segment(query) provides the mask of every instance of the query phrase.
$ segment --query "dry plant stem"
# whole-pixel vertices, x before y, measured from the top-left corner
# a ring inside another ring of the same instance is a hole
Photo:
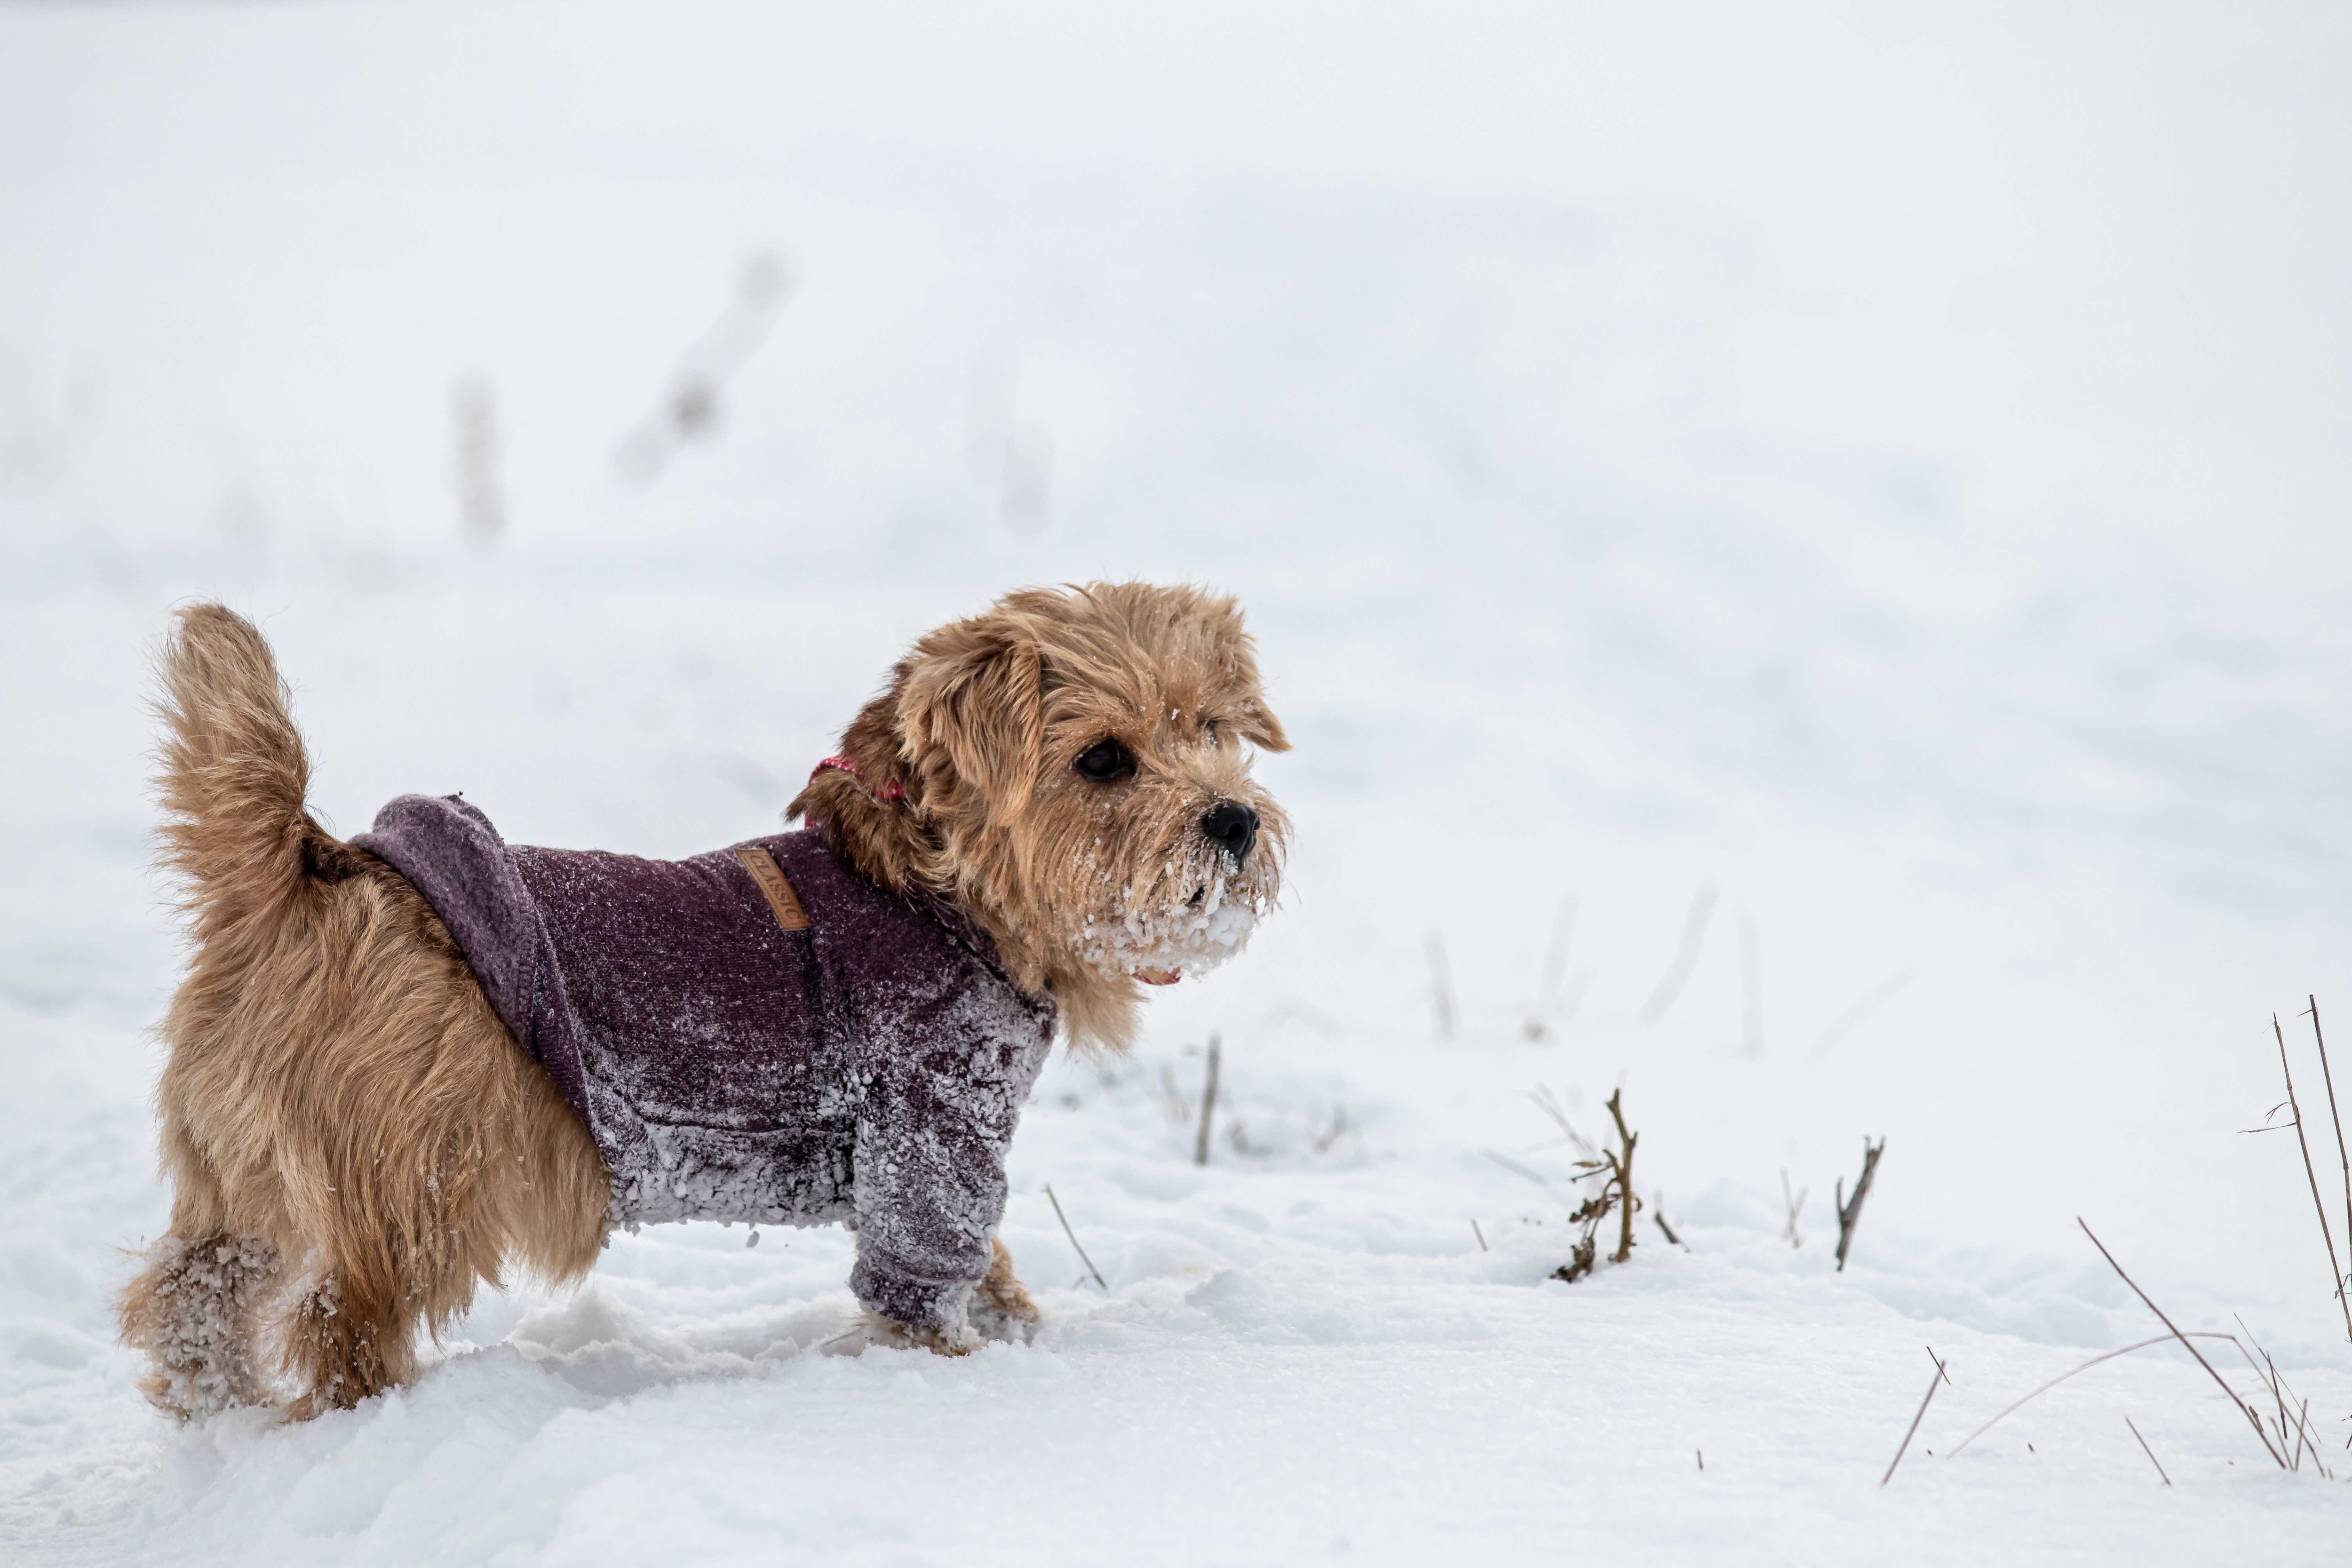
[[[1936,1361],[1936,1370],[1921,1404],[1881,1482],[1882,1488],[1888,1484],[1902,1458],[1939,1385],[1948,1381],[1945,1363],[1936,1357],[1930,1347],[1928,1354]]]
[[[1638,1134],[1628,1130],[1621,1110],[1622,1092],[1621,1089],[1613,1091],[1606,1105],[1621,1139],[1622,1153],[1609,1157],[1620,1198],[1621,1239],[1612,1262],[1621,1264],[1627,1261],[1633,1247],[1633,1214],[1640,1205],[1632,1184],[1632,1167]]]
[[[1556,1185],[1551,1178],[1494,1150],[1481,1150],[1482,1155],[1499,1166],[1540,1186],[1549,1189]]]
[[[1653,1218],[1671,1246],[1681,1247],[1685,1246],[1667,1221],[1663,1212],[1663,1193],[1654,1194],[1652,1205]]]
[[[1482,1253],[1491,1250],[1477,1222],[1474,1217],[1471,1221],[1475,1237],[1478,1241]]]
[[[1432,1000],[1435,1037],[1440,1043],[1451,1042],[1456,1036],[1457,1017],[1447,956],[1442,934],[1433,931],[1426,935],[1425,943],[1431,974]]]
[[[1207,1164],[1212,1138],[1213,1112],[1219,1087],[1221,1047],[1220,1037],[1213,1033],[1208,1040],[1206,1073],[1195,1147],[1195,1165],[1203,1166]]]
[[[2238,1319],[2244,1340],[2230,1336],[2257,1376],[2273,1394],[2278,1431],[2283,1440],[2292,1429],[2295,1443],[2289,1468],[2299,1470],[2302,1453],[2308,1449],[2324,1479],[2333,1479],[2325,1465],[2315,1463],[2319,1448],[2316,1435],[2308,1428],[2307,1399],[2296,1405],[2296,1396],[2286,1384],[2266,1349],[2259,1344],[2241,1315]]]
[[[1704,884],[1696,891],[1676,951],[1668,968],[1642,1010],[1644,1023],[1656,1025],[1681,994],[1696,965],[1719,890],[1712,884]]]
[[[2347,1298],[2343,1272],[2337,1262],[2337,1255],[2313,1166],[2279,1021],[2274,1013],[2273,1025],[2289,1099],[2288,1102],[2314,1202],[2330,1263],[2330,1270],[2343,1314],[2348,1339],[2352,1339],[2352,1298]]]
[[[2165,1486],[2169,1487],[2171,1483],[2143,1436],[2126,1415],[2126,1425],[2155,1467]]]
[[[1843,1196],[1842,1179],[1837,1184],[1833,1194],[1836,1200],[1840,1236],[1835,1256],[1837,1271],[1842,1271],[1846,1265],[1849,1247],[1885,1145],[1884,1137],[1874,1145],[1866,1136],[1864,1161],[1851,1203]]]
[[[1540,1024],[1558,1004],[1575,931],[1580,907],[1580,900],[1573,894],[1563,898],[1557,913],[1539,973],[1534,1022]]]
[[[2174,1323],[2132,1279],[2078,1215],[2077,1224],[2127,1286],[2189,1352],[2247,1418],[2268,1453],[2282,1468],[2288,1468],[2285,1460],[2272,1442],[2258,1414],[2242,1399]]]
[[[1782,1238],[1789,1241],[1793,1249],[1801,1249],[1801,1237],[1798,1226],[1803,1205],[1810,1194],[1810,1187],[1792,1194],[1788,1172],[1784,1166],[1780,1173],[1787,1219]]]
[[[1564,1110],[1548,1086],[1540,1084],[1527,1098],[1560,1128],[1566,1139],[1582,1159],[1589,1161],[1600,1158],[1598,1149],[1569,1121]]]
[[[2083,1372],[2109,1360],[2141,1350],[2175,1342],[2176,1335],[2167,1333],[2100,1354],[2046,1382],[2004,1407],[1948,1452],[1947,1458],[1955,1457],[2000,1421],[2037,1397]],[[2189,1337],[2229,1340],[2235,1343],[2235,1336],[2211,1331],[2199,1331]]]
[[[1060,1223],[1076,1255],[1099,1288],[1108,1294],[1107,1281],[1091,1261],[1079,1243],[1051,1186],[1047,1184],[1045,1190]]]
[[[2344,1177],[2347,1247],[2352,1247],[2352,1152],[2348,1152],[2332,1084],[2332,1074],[2315,995],[2308,995],[2310,1016],[2312,1019],[2336,1142]]]

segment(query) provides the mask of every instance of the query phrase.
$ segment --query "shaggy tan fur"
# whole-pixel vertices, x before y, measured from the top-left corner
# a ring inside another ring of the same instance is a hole
[[[309,763],[271,654],[257,630],[209,604],[183,612],[163,653],[163,862],[182,886],[194,956],[161,1029],[170,1053],[157,1092],[163,1166],[174,1189],[172,1222],[120,1303],[123,1339],[150,1355],[143,1390],[159,1406],[188,1417],[234,1405],[281,1405],[297,1418],[359,1402],[413,1373],[418,1329],[437,1334],[514,1268],[555,1285],[577,1280],[592,1268],[605,1234],[609,1184],[590,1134],[494,1015],[442,922],[389,865],[327,834],[306,811]],[[1019,984],[1055,994],[1073,1041],[1122,1047],[1134,1029],[1137,955],[1207,909],[1262,912],[1277,892],[1286,821],[1249,776],[1246,745],[1287,749],[1260,691],[1252,647],[1231,601],[1191,590],[1118,584],[1021,593],[922,639],[844,735],[858,773],[820,773],[790,809],[824,818],[854,866],[889,889],[924,888],[957,904],[991,934]],[[1201,833],[1202,813],[1226,800],[1257,810],[1261,847],[1238,867]],[[1037,1316],[1000,1243],[974,1318],[1025,1326]],[[1113,737],[1134,753],[1134,774],[1110,786],[1076,776],[1073,759]],[[971,1342],[916,1334],[912,1340],[952,1353]]]

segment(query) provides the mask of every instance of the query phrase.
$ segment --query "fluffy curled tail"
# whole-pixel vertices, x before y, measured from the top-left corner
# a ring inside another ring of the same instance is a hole
[[[289,697],[267,642],[253,625],[219,604],[202,604],[180,611],[159,659],[163,689],[156,710],[166,729],[160,751],[159,793],[165,814],[161,860],[177,877],[201,932],[272,908],[306,883],[323,848],[336,845],[305,813],[310,762],[289,710]]]

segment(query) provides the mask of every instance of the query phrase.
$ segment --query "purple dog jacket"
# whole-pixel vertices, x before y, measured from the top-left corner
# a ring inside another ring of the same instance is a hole
[[[462,799],[405,795],[388,804],[355,845],[382,858],[415,887],[446,924],[496,1013],[590,1129],[612,1181],[612,1218],[621,1226],[703,1218],[804,1226],[844,1222],[858,1233],[852,1288],[866,1305],[903,1323],[961,1327],[1006,1204],[1003,1156],[1054,1034],[1054,1002],[1015,989],[985,937],[937,900],[893,895],[859,876],[810,827],[678,861],[506,845],[484,815]]]

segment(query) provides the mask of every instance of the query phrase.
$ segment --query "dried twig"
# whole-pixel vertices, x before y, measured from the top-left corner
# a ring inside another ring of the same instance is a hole
[[[1061,1225],[1077,1257],[1098,1286],[1108,1294],[1108,1287],[1100,1271],[1094,1266],[1079,1243],[1050,1184],[1046,1184],[1045,1190]]]
[[[1782,1236],[1794,1248],[1801,1248],[1801,1236],[1797,1226],[1803,1205],[1810,1194],[1810,1187],[1792,1193],[1788,1172],[1784,1166],[1780,1172],[1781,1183],[1787,1217]]]
[[[2157,1469],[2164,1484],[2168,1488],[2171,1483],[2144,1437],[2126,1415],[2126,1425]]]
[[[1889,1482],[1912,1440],[1938,1386],[1948,1381],[1946,1363],[1940,1358],[1936,1358],[1931,1346],[1927,1352],[1936,1363],[1936,1370],[1918,1409],[1881,1482],[1882,1488]]]
[[[1448,960],[1443,936],[1433,930],[1425,936],[1425,949],[1430,970],[1433,1018],[1435,1038],[1442,1043],[1455,1039],[1458,1023]]]
[[[1565,1138],[1585,1162],[1599,1159],[1599,1148],[1570,1123],[1558,1099],[1548,1086],[1539,1083],[1527,1097],[1559,1127]]]
[[[2003,1408],[1948,1451],[1947,1458],[1955,1457],[1993,1426],[2026,1404],[2083,1372],[2111,1359],[2155,1346],[2174,1343],[2179,1336],[2168,1332],[2100,1354],[2044,1383]],[[2235,1341],[2235,1336],[2213,1331],[2198,1331],[2188,1337]]]
[[[494,542],[505,528],[505,508],[499,480],[500,447],[493,385],[486,376],[469,375],[460,380],[453,390],[452,408],[461,530],[471,543],[483,547]]]
[[[1218,1035],[1212,1033],[1207,1043],[1206,1072],[1196,1139],[1195,1163],[1200,1166],[1207,1165],[1212,1136],[1213,1114],[1219,1087],[1221,1044]]]
[[[1663,1193],[1654,1194],[1652,1201],[1652,1210],[1654,1220],[1670,1244],[1689,1250],[1666,1219],[1663,1211]]]
[[[1642,1206],[1631,1184],[1633,1152],[1639,1135],[1628,1130],[1621,1110],[1622,1088],[1613,1091],[1606,1105],[1615,1125],[1621,1143],[1621,1152],[1605,1155],[1612,1168],[1612,1181],[1617,1190],[1621,1228],[1621,1242],[1611,1261],[1621,1264],[1627,1261],[1633,1247],[1633,1215]]]
[[[2347,1152],[2346,1140],[2332,1083],[2332,1072],[2326,1052],[2315,995],[2309,995],[2309,1015],[2312,1019],[2336,1141],[2344,1176],[2347,1247],[2352,1249],[2352,1152]],[[2342,1276],[2339,1275],[2339,1297],[2342,1293]]]
[[[2347,1298],[2344,1273],[2337,1262],[2332,1230],[2326,1216],[2311,1159],[2279,1021],[2273,1014],[2273,1026],[2287,1089],[2289,1104],[2306,1174],[2331,1267],[2331,1274],[2347,1331],[2347,1338],[2352,1338],[2352,1298]],[[2352,1235],[2347,1235],[2347,1245],[2352,1245]]]
[[[2309,1428],[2306,1399],[2298,1405],[2291,1388],[2286,1384],[2266,1348],[2261,1345],[2241,1315],[2233,1315],[2244,1335],[2242,1342],[2231,1336],[2252,1370],[2273,1394],[2277,1431],[2284,1443],[2291,1432],[2294,1439],[2288,1468],[2298,1470],[2304,1451],[2310,1451],[2323,1478],[2333,1479],[2326,1467],[2315,1459],[2320,1450],[2316,1434]]]
[[[1507,1170],[1548,1189],[1553,1188],[1556,1184],[1551,1178],[1496,1151],[1482,1149],[1481,1153],[1487,1159]]]
[[[1610,1261],[1621,1264],[1628,1260],[1633,1247],[1633,1215],[1644,1206],[1632,1187],[1633,1157],[1639,1136],[1628,1128],[1622,1113],[1622,1088],[1606,1103],[1621,1142],[1618,1150],[1601,1150],[1597,1157],[1580,1161],[1574,1180],[1599,1178],[1601,1184],[1570,1215],[1570,1223],[1581,1226],[1581,1237],[1572,1245],[1570,1259],[1551,1276],[1571,1283],[1591,1271],[1597,1261],[1597,1230],[1609,1215],[1615,1213],[1620,1218],[1620,1238]],[[1489,1150],[1486,1156],[1523,1174],[1535,1175]]]
[[[1164,1061],[1160,1064],[1158,1080],[1160,1099],[1163,1112],[1171,1124],[1182,1124],[1191,1121],[1192,1109],[1183,1097],[1178,1086],[1172,1064]]]
[[[2272,1443],[2260,1416],[2219,1373],[2189,1341],[2128,1275],[2078,1215],[2076,1221],[2119,1277],[2184,1346],[2248,1420],[2266,1450],[2282,1468],[2287,1468],[2287,1462]]]
[[[1539,972],[1535,1004],[1522,1031],[1529,1041],[1540,1042],[1549,1036],[1549,1020],[1559,1003],[1580,909],[1579,900],[1571,894],[1561,900]]]
[[[639,483],[652,480],[684,443],[711,436],[719,425],[721,388],[744,366],[766,339],[793,286],[792,274],[781,257],[764,253],[750,258],[740,277],[735,294],[719,319],[686,353],[656,406],[624,440],[615,458],[624,478]]]
[[[1717,897],[1717,888],[1710,882],[1696,890],[1676,951],[1664,974],[1642,1010],[1644,1023],[1657,1024],[1680,994],[1696,966]]]
[[[1736,925],[1739,940],[1742,983],[1742,1035],[1744,1054],[1752,1058],[1760,1058],[1764,1052],[1760,937],[1758,924],[1752,913],[1742,906],[1736,910]]]
[[[1851,1242],[1885,1145],[1884,1137],[1874,1145],[1866,1136],[1864,1159],[1854,1194],[1850,1202],[1843,1195],[1841,1177],[1834,1190],[1839,1226],[1839,1240],[1835,1254],[1837,1271],[1842,1271],[1846,1264]]]
[[[1489,1251],[1490,1249],[1481,1228],[1474,1216],[1471,1223],[1482,1253]]]
[[[1910,984],[1913,978],[1908,973],[1898,971],[1886,977],[1837,1019],[1816,1039],[1812,1052],[1814,1061],[1822,1060],[1832,1048],[1864,1023],[1870,1016]]]

